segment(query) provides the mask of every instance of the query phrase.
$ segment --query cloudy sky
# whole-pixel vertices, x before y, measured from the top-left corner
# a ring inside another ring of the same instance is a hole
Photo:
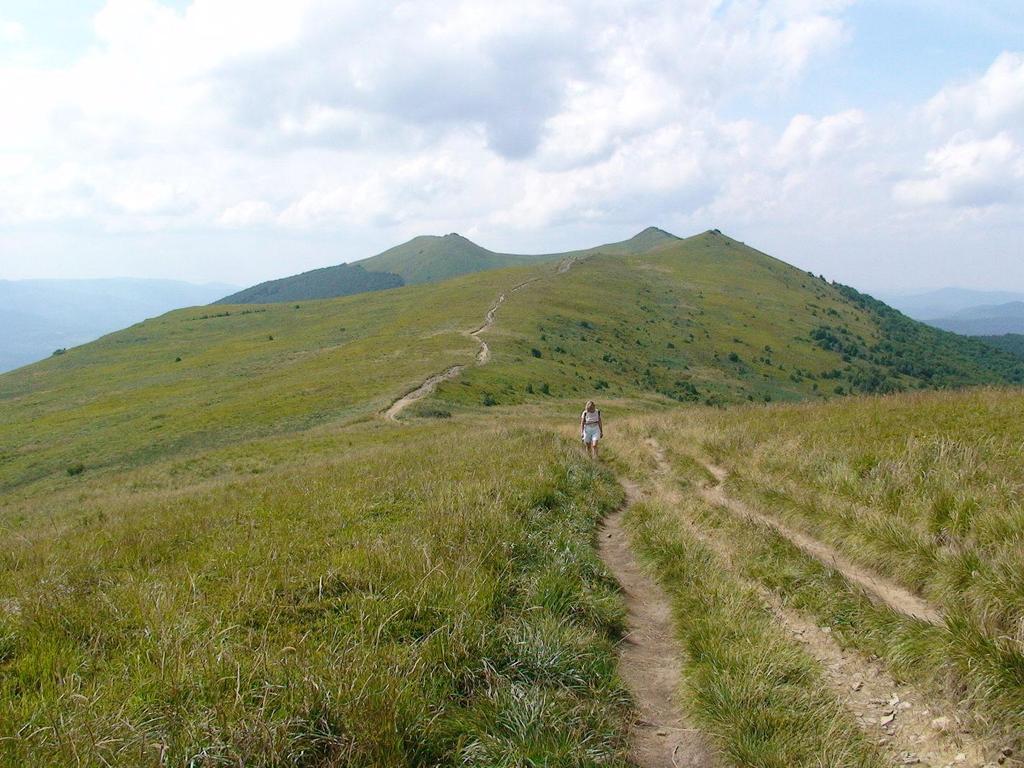
[[[735,0],[576,0],[535,2],[326,0],[0,0],[0,278],[146,276],[243,284],[367,256],[418,234],[461,233],[494,250],[537,253],[622,239],[651,224],[685,236],[714,227],[809,270],[870,290],[906,291],[951,285],[1024,290],[1024,18],[1017,0]]]

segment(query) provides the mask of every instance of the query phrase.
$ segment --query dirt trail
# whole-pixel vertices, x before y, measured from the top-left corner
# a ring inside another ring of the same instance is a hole
[[[822,666],[831,689],[856,717],[863,730],[876,738],[876,743],[886,748],[896,765],[947,766],[977,767],[985,765],[986,746],[978,741],[957,717],[956,708],[950,704],[932,702],[913,686],[898,684],[879,662],[866,658],[858,652],[845,650],[832,638],[829,628],[824,628],[783,606],[775,595],[763,589],[763,596],[776,618]]]
[[[576,262],[581,261],[587,258],[587,256],[576,255],[567,257],[559,262],[557,269],[557,273],[564,273],[569,271]]]
[[[833,637],[829,628],[821,627],[798,612],[786,607],[776,594],[759,584],[736,575],[757,593],[782,627],[805,647],[806,651],[820,663],[829,687],[854,715],[863,730],[875,738],[877,744],[885,749],[896,766],[909,765],[974,768],[988,765],[984,755],[994,751],[975,738],[958,718],[955,706],[948,702],[929,702],[928,697],[912,686],[897,683],[878,660],[866,658],[862,653],[843,649]],[[680,493],[669,480],[671,471],[662,447],[652,439],[646,442],[656,460],[658,492],[670,502],[679,499]],[[706,545],[713,550],[734,573],[733,554],[726,542],[699,529],[689,519],[681,518],[684,525]],[[725,477],[724,471],[717,467],[709,467],[720,483]]]
[[[440,373],[430,376],[418,387],[394,401],[381,415],[388,420],[396,421],[399,414],[408,406],[432,393],[440,383],[456,378],[465,369],[466,365],[455,365]],[[503,292],[488,310],[482,325],[467,333],[479,343],[480,347],[476,356],[476,365],[483,365],[489,362],[491,355],[489,346],[480,336],[494,325],[496,311],[509,295],[540,279],[540,277],[535,277],[514,286],[506,292]]]
[[[744,502],[726,495],[723,484],[728,474],[723,468],[707,463],[706,467],[718,481],[716,485],[702,489],[701,493],[705,500],[717,506],[726,508],[736,514],[769,526],[804,552],[839,572],[848,580],[862,587],[869,595],[900,613],[937,625],[943,624],[942,614],[924,600],[906,589],[848,560],[832,547],[753,508]]]
[[[619,672],[636,701],[639,718],[631,727],[632,759],[642,768],[709,768],[714,765],[710,749],[699,731],[687,726],[677,699],[681,683],[680,649],[674,638],[671,607],[667,596],[657,583],[642,570],[634,555],[622,524],[624,509],[640,498],[639,486],[628,480],[622,480],[627,496],[626,506],[606,517],[600,533],[599,554],[622,588],[627,609],[628,634],[621,644]]]
[[[427,379],[418,387],[395,401],[383,414],[384,418],[395,421],[402,410],[413,403],[432,393],[439,383],[457,377],[465,367],[464,365],[456,365],[441,373],[433,375]]]

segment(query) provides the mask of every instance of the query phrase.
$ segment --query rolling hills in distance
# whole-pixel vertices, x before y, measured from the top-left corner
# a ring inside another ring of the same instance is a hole
[[[940,290],[911,295],[890,295],[884,294],[879,297],[895,308],[915,319],[936,327],[963,335],[974,336],[998,347],[1019,353],[1020,345],[1015,343],[1014,336],[1024,333],[1024,294],[1006,291],[984,291],[955,288],[946,288]]]
[[[220,284],[199,285],[173,280],[115,278],[109,279],[58,280],[52,279],[0,281],[0,373],[48,357],[56,350],[79,345],[111,332],[179,307],[208,303],[231,288]]]
[[[931,318],[926,322],[937,327],[964,335],[977,336],[996,336],[1006,334],[1024,334],[1024,301],[1013,301],[1002,304],[976,306],[963,309],[949,316]]]
[[[433,401],[444,411],[541,401],[595,392],[608,397],[714,404],[832,397],[837,395],[1024,381],[1024,362],[1006,352],[913,321],[851,289],[827,283],[714,231],[682,240],[650,230],[610,251],[605,247],[559,255],[533,265],[481,271],[435,282],[317,302],[223,305],[174,311],[0,378],[0,402],[16,407],[5,408],[0,487],[9,489],[59,472],[80,460],[97,468],[166,455],[187,446],[231,442],[269,433],[367,418],[446,364],[473,362],[477,341],[466,335],[500,293],[528,280],[536,281],[501,308],[502,322],[491,331],[492,361],[440,386]],[[49,425],[66,430],[60,441],[30,440]]]
[[[962,311],[978,307],[998,305],[1024,300],[1024,293],[1009,291],[978,290],[949,287],[922,293],[906,294],[898,294],[883,292],[876,294],[878,298],[916,320],[926,321],[932,319],[952,316]]]
[[[1017,542],[1024,534],[1018,464],[1024,360],[1002,349],[923,324],[856,290],[804,272],[714,230],[682,239],[651,227],[628,241],[568,253],[526,256],[493,253],[457,236],[417,239],[365,261],[255,286],[246,301],[174,310],[0,377],[0,734],[0,765],[145,764],[344,765],[634,765],[638,696],[616,655],[634,620],[595,545],[601,520],[625,508],[619,527],[600,529],[641,553],[679,629],[676,702],[687,730],[702,734],[723,765],[878,767],[915,752],[942,766],[963,750],[979,765],[1017,747],[1016,713],[1024,712],[1024,656],[1011,635],[1024,615]],[[586,461],[578,449],[579,409],[588,398],[599,400],[609,427],[601,465]],[[947,730],[920,742],[906,723],[923,710],[938,716],[960,707]],[[925,621],[886,601],[885,588],[928,604]],[[791,529],[832,553],[823,561],[779,532]],[[382,416],[397,399],[420,392],[393,421]],[[347,291],[361,282],[370,289],[322,299],[316,290]],[[752,522],[746,508],[761,510],[778,527]],[[897,681],[909,711],[890,703]]]
[[[439,236],[420,236],[366,259],[265,282],[223,298],[217,304],[260,303],[336,297],[400,286],[439,281],[465,274],[568,258],[581,258],[598,252],[610,254],[642,253],[678,238],[655,227],[650,227],[628,240],[566,253],[527,255],[497,253],[482,247],[456,233]]]

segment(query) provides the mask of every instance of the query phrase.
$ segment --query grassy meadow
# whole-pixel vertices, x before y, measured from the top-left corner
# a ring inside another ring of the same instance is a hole
[[[264,441],[196,456],[190,463],[156,465],[95,483],[81,498],[67,491],[4,511],[23,520],[17,531],[5,530],[0,579],[0,763],[12,766],[124,765],[624,765],[624,723],[629,703],[616,678],[614,644],[622,628],[621,605],[590,544],[598,518],[620,500],[621,492],[605,472],[585,462],[556,435],[521,429],[467,429],[434,423],[410,428],[381,425]]]
[[[726,489],[760,509],[834,547],[853,560],[925,597],[945,615],[940,627],[903,617],[870,601],[841,578],[770,530],[699,502],[687,516],[693,524],[731,546],[739,571],[833,628],[847,643],[885,659],[899,677],[921,680],[970,706],[978,726],[996,732],[1013,731],[1024,719],[1024,505],[1024,477],[1021,472],[1024,444],[1024,399],[1019,390],[979,389],[962,392],[920,393],[783,406],[698,409],[641,420],[632,428],[653,436],[667,449],[681,491],[710,480],[705,463],[711,460],[729,469]]]
[[[141,465],[174,453],[326,424],[346,424],[370,417],[432,373],[456,363],[471,363],[479,345],[465,332],[477,326],[500,292],[523,279],[521,269],[463,277],[456,286],[450,283],[372,293],[332,300],[253,306],[211,306],[179,310],[145,322],[43,362],[0,376],[0,490],[11,492],[29,482],[67,483],[67,474]]]

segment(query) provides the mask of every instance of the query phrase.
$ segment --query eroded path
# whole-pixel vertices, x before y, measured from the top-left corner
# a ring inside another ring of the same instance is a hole
[[[672,611],[668,597],[658,584],[642,570],[633,553],[621,520],[626,508],[641,498],[639,486],[623,478],[622,483],[627,495],[626,505],[607,517],[600,531],[599,554],[622,588],[627,611],[628,633],[620,645],[619,673],[635,699],[638,716],[630,731],[633,760],[642,768],[709,768],[714,765],[711,752],[701,733],[687,724],[677,700],[682,680],[679,644],[674,639]]]
[[[388,420],[396,421],[399,414],[411,404],[431,394],[441,382],[453,379],[460,375],[466,366],[461,364],[452,366],[442,372],[430,376],[416,388],[393,402],[381,415]],[[480,347],[476,356],[476,365],[483,365],[489,362],[491,355],[489,346],[481,336],[493,326],[497,310],[509,295],[540,279],[540,277],[535,277],[514,286],[507,291],[502,293],[488,310],[482,325],[467,333],[479,343]]]
[[[899,613],[937,625],[943,624],[942,614],[924,600],[905,588],[848,560],[832,547],[761,512],[742,501],[728,496],[723,487],[728,473],[722,468],[712,464],[705,465],[716,479],[716,485],[702,488],[701,493],[705,500],[714,505],[728,509],[732,513],[768,526],[807,554],[839,572],[849,581],[858,585],[876,600],[884,603]]]
[[[894,766],[911,765],[944,767],[951,766],[979,767],[988,765],[985,755],[994,751],[977,738],[960,719],[954,702],[935,699],[913,685],[898,683],[878,660],[841,646],[827,627],[822,627],[810,618],[786,606],[778,596],[763,586],[739,575],[733,560],[734,554],[728,542],[699,529],[683,514],[680,521],[706,545],[750,588],[756,592],[781,626],[819,663],[829,688],[856,718],[859,724],[888,754]],[[710,467],[718,483],[713,489],[701,489],[705,500],[739,514],[750,520],[767,525],[785,535],[771,520],[743,505],[736,509],[720,487],[726,475],[719,467]],[[656,462],[656,492],[668,502],[679,501],[680,496],[671,477],[671,470],[661,446],[652,439],[646,442]],[[867,583],[851,577],[828,557],[832,550],[822,545],[806,548],[790,539],[807,554],[824,553],[819,559],[880,599],[881,595],[873,591],[881,583],[875,578],[866,574]],[[900,600],[895,605],[885,600],[895,610],[899,610]],[[864,575],[863,569],[855,568],[854,573]]]

